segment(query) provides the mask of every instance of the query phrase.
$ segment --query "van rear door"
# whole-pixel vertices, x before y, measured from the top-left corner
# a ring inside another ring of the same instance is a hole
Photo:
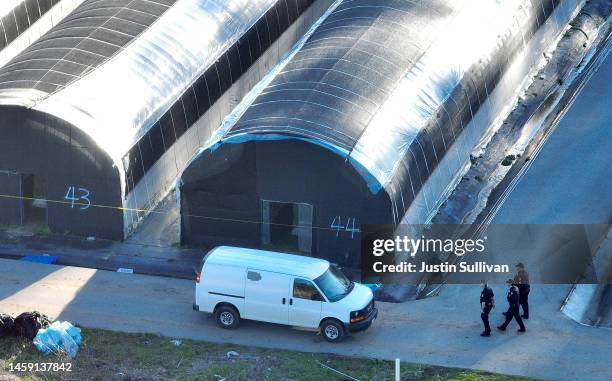
[[[243,318],[282,324],[288,324],[288,316],[289,294],[291,280],[291,276],[283,274],[252,269],[247,269],[247,275],[245,291],[245,311]]]

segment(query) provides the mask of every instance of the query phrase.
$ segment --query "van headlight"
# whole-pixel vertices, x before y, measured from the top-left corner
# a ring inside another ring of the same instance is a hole
[[[350,314],[350,323],[357,323],[364,320],[372,310],[374,308],[375,304],[374,300],[372,300],[366,307],[360,310],[356,311],[352,311]]]
[[[357,323],[364,320],[365,319],[365,315],[363,310],[359,311],[352,311],[350,314],[350,323]]]

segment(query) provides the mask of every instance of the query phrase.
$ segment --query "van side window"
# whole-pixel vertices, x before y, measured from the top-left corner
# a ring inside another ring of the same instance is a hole
[[[260,273],[253,271],[248,271],[247,274],[247,278],[252,281],[257,281],[261,280],[262,277]]]
[[[293,287],[293,297],[298,298],[310,300],[315,300],[320,301],[322,300],[320,296],[318,291],[310,281],[302,279],[295,279]]]

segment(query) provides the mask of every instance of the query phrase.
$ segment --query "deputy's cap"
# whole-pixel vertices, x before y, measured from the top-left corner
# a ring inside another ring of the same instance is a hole
[[[514,284],[514,280],[512,279],[508,279],[507,278],[506,283],[511,285]]]
[[[520,262],[516,264],[515,267],[524,268],[524,264],[521,262]]]

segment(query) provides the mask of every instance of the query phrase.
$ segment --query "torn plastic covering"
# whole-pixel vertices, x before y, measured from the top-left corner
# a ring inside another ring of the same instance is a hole
[[[210,66],[225,49],[232,44],[274,4],[275,0],[239,0],[230,2],[219,0],[200,1],[196,0],[179,0],[145,32],[120,53],[96,70],[39,104],[35,108],[66,120],[86,131],[118,162],[121,158],[189,85]],[[120,84],[120,88],[108,86],[108,82]]]
[[[333,46],[325,40],[346,38],[346,33],[330,37],[329,30],[354,27],[355,22],[342,21],[343,14],[353,12],[355,8],[383,8],[379,2],[361,1],[345,6],[344,1],[338,1],[264,81],[260,82],[225,121],[196,157],[207,149],[214,149],[221,144],[274,139],[302,139],[322,146],[347,158],[365,180],[373,194],[390,184],[396,169],[420,132],[457,88],[469,68],[482,59],[487,59],[499,43],[499,36],[518,30],[522,27],[520,14],[540,7],[525,0],[519,2],[513,1],[486,0],[479,2],[432,2],[427,4],[435,11],[426,15],[417,13],[424,10],[413,4],[409,6],[393,1],[387,1],[395,13],[415,12],[413,30],[405,21],[397,26],[408,29],[410,33],[403,33],[403,38],[414,40],[415,48],[407,57],[418,57],[417,61],[407,62],[383,41],[379,44],[362,37],[374,29],[381,29],[380,22],[356,38],[367,43],[370,50],[362,58],[365,62],[359,65],[353,62],[353,73],[341,72],[338,61],[348,61],[346,53],[331,66],[313,68],[329,73],[314,80],[286,73],[302,70],[305,64],[297,65],[296,61],[316,60],[318,65],[330,58],[312,53],[315,49],[330,49],[346,48],[339,42]],[[348,81],[334,76],[337,72],[351,78],[352,82],[373,80],[352,93],[342,86]],[[386,73],[375,73],[381,64],[387,65],[391,73],[398,72],[398,65],[403,73],[391,84],[384,83]],[[378,65],[369,64],[367,55],[376,57],[377,45],[383,45],[389,50],[382,52],[389,60],[379,57]],[[291,95],[299,99],[299,108],[289,104]],[[443,23],[434,23],[439,13],[447,16]],[[305,114],[304,110],[317,102],[315,110]],[[343,98],[340,107],[334,107],[335,98]],[[367,98],[356,105],[353,101],[356,97]],[[285,90],[284,97],[272,94]],[[334,84],[336,94],[327,91]],[[364,107],[369,102],[379,107]],[[441,151],[434,156],[441,157],[446,153]],[[297,92],[311,92],[307,97]],[[410,50],[406,45],[402,45],[402,50]],[[381,19],[390,15],[381,13]],[[299,82],[301,89],[293,85]],[[267,103],[274,106],[264,108]]]

